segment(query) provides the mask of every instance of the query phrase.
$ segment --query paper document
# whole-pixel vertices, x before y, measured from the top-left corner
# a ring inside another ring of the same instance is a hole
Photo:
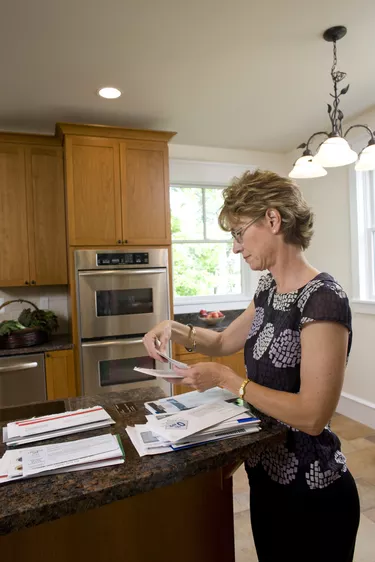
[[[173,443],[180,441],[196,433],[237,415],[246,410],[246,408],[221,401],[213,401],[208,405],[199,406],[170,416],[160,420],[151,418],[148,423],[152,428],[154,432]]]
[[[108,434],[101,436],[55,444],[8,450],[0,460],[0,483],[17,480],[23,478],[80,470],[96,468],[117,464],[124,462],[124,454],[119,436]]]
[[[182,375],[178,375],[175,371],[171,370],[166,370],[150,369],[144,368],[134,367],[134,370],[158,378],[179,378],[183,379],[185,377]]]
[[[173,359],[166,354],[158,350],[157,349],[157,353],[163,358],[167,360],[170,364],[175,366],[179,368],[186,369],[190,367],[186,364]]]
[[[34,418],[12,422],[7,424],[7,441],[14,441],[57,431],[66,430],[70,428],[75,428],[81,426],[85,426],[89,427],[90,424],[101,423],[108,425],[114,422],[105,409],[100,406],[94,406],[94,407],[72,411],[65,412],[53,415]]]
[[[203,392],[194,391],[183,394],[145,403],[146,409],[153,414],[171,414],[209,403],[216,400],[232,401],[240,403],[238,396],[225,389],[219,387],[215,387]]]

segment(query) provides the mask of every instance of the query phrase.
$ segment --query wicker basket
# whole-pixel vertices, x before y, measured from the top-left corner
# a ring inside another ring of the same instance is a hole
[[[25,329],[13,332],[12,334],[4,336],[0,336],[0,349],[12,349],[35,346],[36,345],[41,345],[47,342],[49,338],[49,334],[45,331],[38,328],[25,328]],[[38,307],[30,301],[20,299],[8,300],[0,306],[0,310],[11,303],[16,302],[22,302],[27,303],[34,307],[38,311]]]

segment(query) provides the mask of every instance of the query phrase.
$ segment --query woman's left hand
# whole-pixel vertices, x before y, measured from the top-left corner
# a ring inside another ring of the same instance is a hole
[[[184,379],[178,379],[179,383],[191,387],[199,392],[203,392],[208,389],[220,385],[221,381],[223,366],[220,364],[212,362],[202,362],[186,369],[181,369],[174,366],[174,371],[180,375],[184,375]]]

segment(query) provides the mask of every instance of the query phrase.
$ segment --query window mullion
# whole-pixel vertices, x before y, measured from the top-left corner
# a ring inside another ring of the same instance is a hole
[[[207,238],[207,234],[206,215],[206,197],[204,188],[201,188],[202,192],[202,210],[203,230],[203,237],[205,241]]]

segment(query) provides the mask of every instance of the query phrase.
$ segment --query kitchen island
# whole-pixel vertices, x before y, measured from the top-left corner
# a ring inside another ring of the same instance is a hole
[[[125,432],[126,425],[145,422],[143,402],[163,397],[161,389],[149,387],[130,391],[64,400],[66,410],[82,408],[99,404],[105,407],[117,424],[109,428],[54,440],[59,441],[102,434],[109,431],[120,435],[126,455],[124,464],[100,469],[47,476],[6,484],[0,487],[0,547],[1,559],[7,562],[18,562],[23,558],[31,562],[70,562],[75,560],[144,562],[152,560],[167,562],[219,562],[234,562],[234,548],[232,482],[233,471],[259,447],[269,446],[283,438],[283,430],[276,426],[264,428],[258,433],[171,453],[140,458]],[[15,407],[13,419],[21,417]],[[4,446],[0,444],[0,456],[4,451]]]

